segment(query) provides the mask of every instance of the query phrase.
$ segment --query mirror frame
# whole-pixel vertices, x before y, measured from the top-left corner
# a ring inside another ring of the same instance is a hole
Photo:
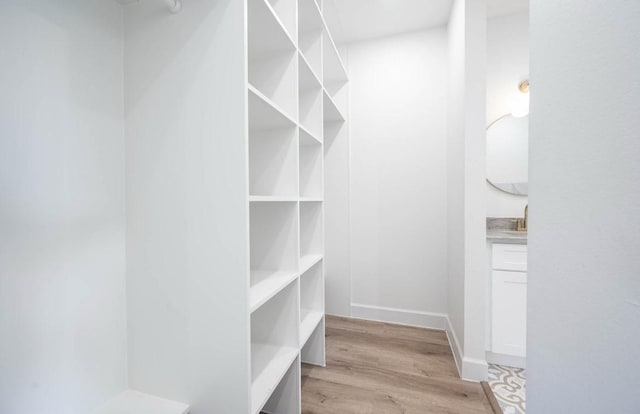
[[[488,175],[487,175],[485,179],[490,186],[499,191],[503,193],[518,197],[528,197],[528,194],[524,194],[514,193],[503,189],[499,187],[490,181]],[[488,133],[489,129],[495,124],[506,117],[513,116],[510,112],[502,115],[490,123],[486,128],[486,133]],[[486,142],[488,138],[488,134],[486,134],[485,140]],[[487,169],[486,166],[485,164],[485,169]],[[487,142],[484,144],[487,145]]]

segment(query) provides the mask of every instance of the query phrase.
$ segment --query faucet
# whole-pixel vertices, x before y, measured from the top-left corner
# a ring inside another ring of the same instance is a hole
[[[524,218],[522,219],[517,219],[516,224],[516,231],[520,231],[524,232],[528,231],[528,203],[525,207],[524,214]]]

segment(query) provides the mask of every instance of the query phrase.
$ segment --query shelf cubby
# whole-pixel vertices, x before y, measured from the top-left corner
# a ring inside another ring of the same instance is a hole
[[[300,358],[296,358],[274,391],[262,410],[264,413],[275,414],[299,414],[301,411],[301,373]]]
[[[347,73],[336,46],[330,36],[325,32],[323,39],[323,84],[326,91],[331,98],[337,110],[340,114],[344,114],[347,107],[348,98],[347,87],[348,78]]]
[[[261,307],[251,314],[251,410],[252,414],[258,414],[272,397],[274,392],[298,357],[299,353],[299,308],[298,285],[290,284]]]
[[[324,308],[323,275],[322,262],[318,261],[300,276],[300,333],[300,343],[304,345],[320,322],[323,317]]]
[[[302,362],[320,366],[326,366],[325,343],[325,321],[323,317],[306,341],[306,342],[301,349],[301,360]]]
[[[298,193],[298,177],[297,170],[298,142],[297,129],[294,122],[280,111],[276,106],[257,90],[250,88],[248,97],[249,111],[249,191],[251,196],[275,197],[296,197]]]
[[[299,194],[301,198],[312,198],[321,199],[323,194],[323,187],[322,166],[323,162],[322,155],[322,145],[312,136],[302,129],[300,129],[299,164]]]
[[[300,202],[300,253],[303,263],[309,258],[313,258],[323,254],[323,239],[322,202]]]
[[[324,89],[323,98],[323,117],[325,123],[330,122],[344,122],[345,118],[341,111],[329,93]]]
[[[251,202],[250,207],[250,263],[251,267],[250,276],[250,311],[254,311],[291,283],[296,278],[298,271],[298,214],[297,202]]]
[[[328,85],[340,84],[344,85],[348,82],[348,78],[346,70],[335,44],[330,36],[325,31],[323,38],[323,79],[325,86]]]
[[[271,196],[294,197],[298,194],[297,159],[298,147],[296,127],[283,129],[259,131],[250,131],[249,136],[249,189],[251,195],[260,196]]]
[[[275,104],[290,117],[296,120],[297,108],[297,50],[294,42],[271,6],[266,0],[249,0],[248,5],[248,80],[251,85]]]
[[[304,128],[307,133],[316,137],[322,137],[323,119],[322,115],[323,95],[322,86],[310,67],[304,57],[300,53],[299,58],[299,124]]]
[[[348,93],[347,82],[343,83],[339,83],[325,84],[324,88],[335,104],[338,111],[342,114],[346,114],[346,110],[348,103]]]
[[[297,123],[293,118],[289,116],[274,102],[254,87],[250,85],[248,88],[248,115],[249,131],[260,131],[294,127]]]
[[[275,13],[275,14],[291,39],[297,39],[297,0],[267,0],[269,4]]]
[[[315,0],[299,0],[298,9],[299,20],[298,21],[298,46],[300,51],[310,66],[313,72],[320,81],[322,81],[322,56],[323,52],[322,47],[322,39],[324,31],[324,22],[319,8]]]

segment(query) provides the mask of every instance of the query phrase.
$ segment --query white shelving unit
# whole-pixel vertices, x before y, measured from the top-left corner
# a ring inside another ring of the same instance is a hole
[[[251,413],[292,414],[300,412],[300,362],[325,366],[324,311],[324,151],[325,129],[330,133],[345,120],[347,76],[322,14],[320,1],[314,0],[248,0],[248,94],[249,168],[250,276],[249,311],[251,315]]]
[[[297,163],[298,140],[295,121],[288,117],[271,101],[254,88],[250,86],[248,99],[249,133],[249,152],[250,196],[283,196],[296,197],[298,184]]]
[[[199,412],[239,414],[299,414],[301,410],[301,363],[325,365],[325,272],[331,264],[325,255],[325,161],[327,145],[346,123],[347,75],[322,13],[322,0],[238,0],[219,5],[197,1],[176,14],[161,15],[162,6],[150,1],[133,2],[125,7],[130,52],[125,85],[132,91],[126,94],[127,126],[127,217],[134,225],[127,226],[127,312],[129,379],[131,388],[146,393],[118,395],[102,414],[142,413],[183,414],[188,405]],[[168,396],[182,402],[162,400]]]

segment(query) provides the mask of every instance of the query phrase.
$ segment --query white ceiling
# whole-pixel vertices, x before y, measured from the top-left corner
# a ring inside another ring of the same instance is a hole
[[[453,0],[323,0],[324,12],[327,22],[337,43],[344,43],[401,33],[427,28],[441,26],[447,24]],[[487,0],[487,12],[490,17],[528,11],[529,0]]]

